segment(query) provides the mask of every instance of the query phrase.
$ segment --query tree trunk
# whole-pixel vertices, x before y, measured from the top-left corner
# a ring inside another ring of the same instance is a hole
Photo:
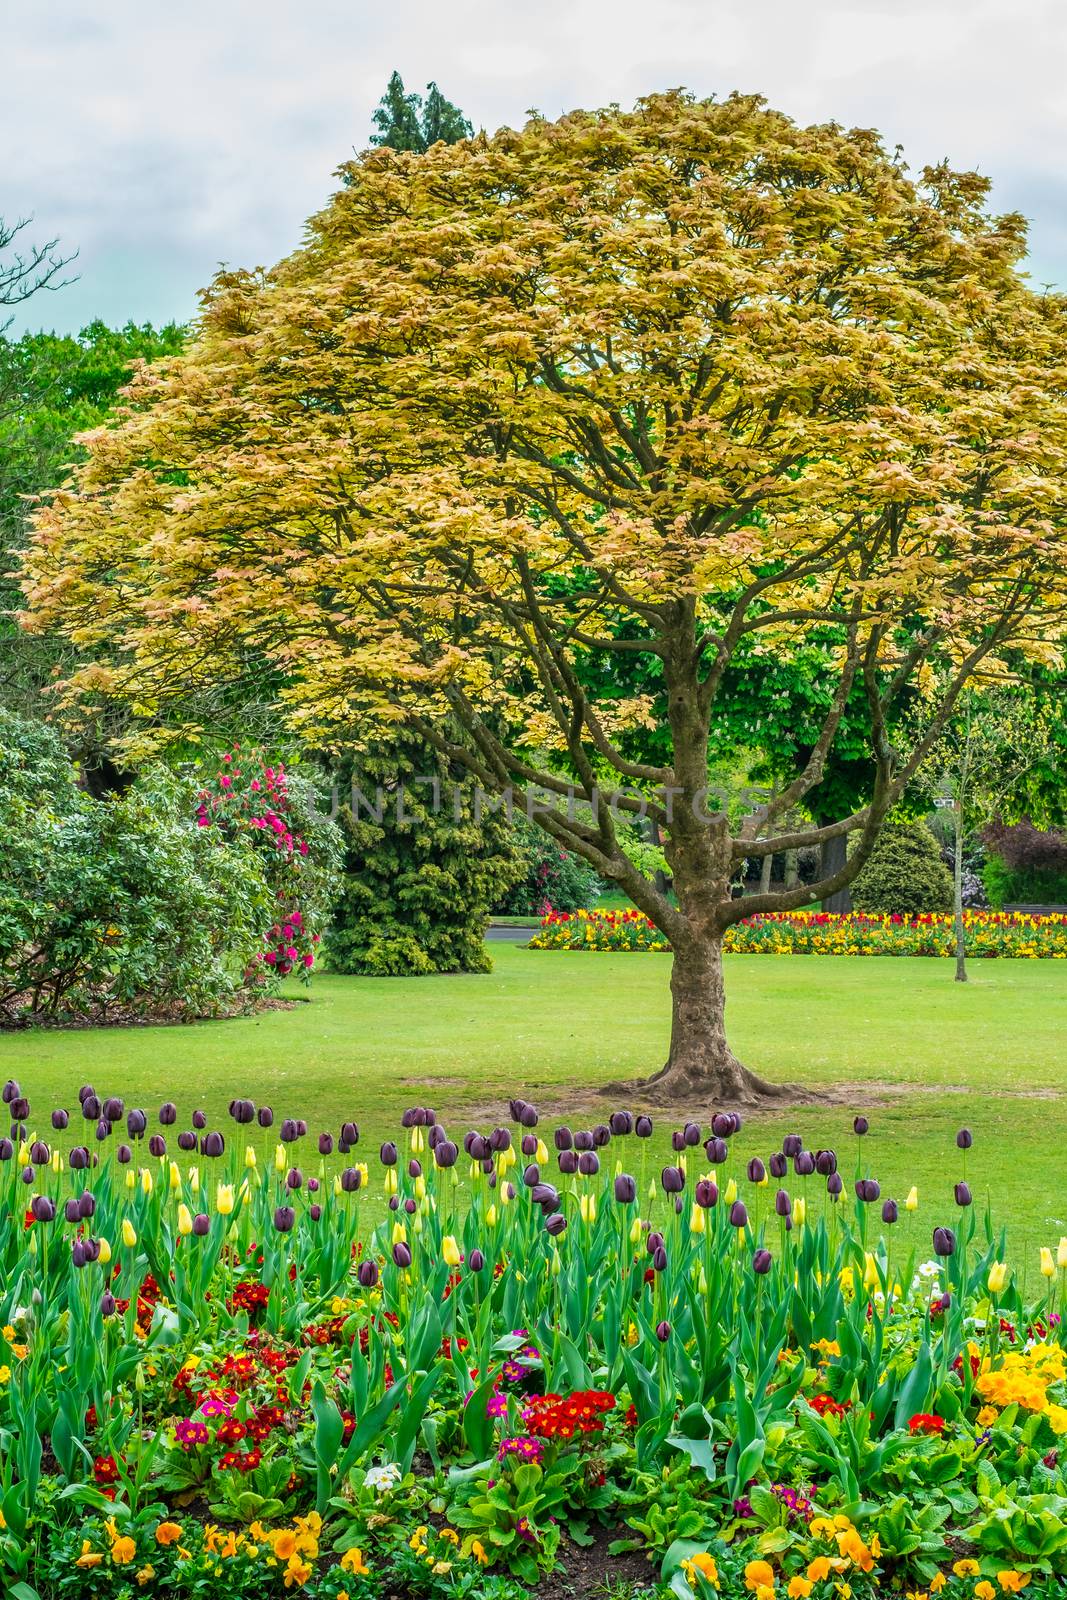
[[[820,877],[829,877],[842,868],[848,859],[848,839],[846,835],[839,835],[826,841],[823,846],[820,873]],[[852,900],[850,888],[846,887],[829,896],[822,904],[822,909],[828,913],[846,914],[852,911]]]
[[[787,890],[794,888],[799,880],[799,853],[796,849],[785,853],[785,862],[784,885]]]
[[[760,893],[765,894],[769,891],[771,886],[774,856],[768,852],[763,858],[760,879]]]
[[[755,1104],[768,1099],[804,1099],[793,1086],[770,1084],[742,1065],[728,1045],[725,1022],[725,997],[721,936],[717,934],[689,939],[674,953],[671,979],[672,1017],[670,1048],[667,1064],[645,1084],[657,1087],[657,1099],[685,1101],[695,1114],[703,1110]]]
[[[956,956],[955,982],[968,982],[968,977],[966,965],[962,894],[963,856],[963,827],[962,808],[958,800],[953,807],[954,829],[954,925]]]

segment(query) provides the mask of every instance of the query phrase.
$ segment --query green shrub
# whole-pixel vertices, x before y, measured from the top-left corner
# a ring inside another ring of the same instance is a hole
[[[194,787],[159,768],[137,781],[122,799],[99,801],[81,791],[60,743],[49,730],[0,712],[0,823],[6,847],[0,865],[0,1020],[8,1025],[31,1021],[101,1021],[129,1015],[191,1016],[214,1012],[240,998],[272,912],[272,898],[253,851],[244,841],[228,841],[219,830],[196,827]]]
[[[592,908],[600,892],[600,880],[594,869],[579,857],[566,850],[535,824],[516,813],[513,823],[515,845],[521,862],[521,874],[494,909],[503,914],[521,916],[541,916],[548,910],[573,911]]]
[[[339,818],[345,853],[341,891],[326,942],[327,961],[336,972],[392,976],[490,969],[483,936],[490,911],[502,898],[520,866],[504,815],[477,810],[473,788],[460,768],[449,769],[433,750],[415,740],[398,738],[388,746],[378,746],[344,768],[338,780],[342,803]]]
[[[852,885],[852,904],[857,911],[886,914],[917,915],[950,911],[952,905],[952,875],[942,859],[937,841],[924,821],[890,821],[884,827],[871,855]]]

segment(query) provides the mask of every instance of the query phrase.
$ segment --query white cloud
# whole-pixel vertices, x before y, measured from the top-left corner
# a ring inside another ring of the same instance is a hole
[[[944,157],[992,176],[996,204],[1031,216],[1034,277],[1067,284],[1067,213],[1060,156],[1067,131],[1064,73],[1067,13],[1052,0],[845,0],[527,0],[396,1],[387,7],[364,0],[93,0],[36,0],[5,19],[5,95],[0,105],[1,213],[35,212],[37,236],[55,234],[80,251],[78,284],[26,308],[23,323],[76,327],[95,314],[111,319],[187,317],[217,262],[251,265],[273,261],[294,247],[304,219],[330,193],[332,169],[366,138],[374,106],[394,66],[415,89],[434,77],[479,125],[519,124],[531,106],[551,116],[576,106],[630,101],[648,90],[683,84],[700,93],[756,90],[796,117],[875,126],[917,166]]]

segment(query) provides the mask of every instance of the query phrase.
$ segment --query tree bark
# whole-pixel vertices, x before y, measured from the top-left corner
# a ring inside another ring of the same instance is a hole
[[[966,965],[962,894],[963,846],[963,822],[962,807],[958,799],[953,806],[954,834],[954,925],[956,956],[955,982],[968,982]]]
[[[727,1040],[721,934],[716,933],[688,940],[674,952],[671,978],[672,1018],[669,1054],[665,1066],[643,1085],[657,1087],[656,1099],[685,1101],[694,1111],[756,1105],[769,1099],[802,1101],[806,1096],[794,1086],[769,1083],[738,1061]]]
[[[843,834],[828,840],[823,846],[820,873],[820,877],[828,877],[843,867],[848,857],[848,838]],[[850,888],[846,886],[826,898],[822,903],[822,909],[828,913],[846,914],[852,911],[852,900]]]

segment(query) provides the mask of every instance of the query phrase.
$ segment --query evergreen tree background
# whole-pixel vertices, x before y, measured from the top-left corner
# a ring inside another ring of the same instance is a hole
[[[342,889],[325,945],[330,969],[351,974],[408,975],[491,969],[483,935],[489,915],[524,868],[509,823],[501,810],[476,816],[474,787],[460,768],[452,768],[415,738],[399,736],[346,763],[338,777],[341,828],[345,843]],[[350,805],[354,785],[359,792],[358,805]]]
[[[434,81],[427,85],[425,100],[416,93],[406,91],[399,72],[393,71],[386,92],[373,115],[376,132],[371,135],[370,142],[373,146],[423,153],[437,142],[452,144],[471,136],[473,127],[458,107],[443,95]]]

